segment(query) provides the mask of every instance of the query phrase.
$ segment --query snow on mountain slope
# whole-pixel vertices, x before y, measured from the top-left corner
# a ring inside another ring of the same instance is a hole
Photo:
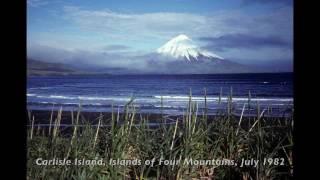
[[[157,49],[157,53],[158,53],[165,56],[171,56],[175,58],[185,58],[189,61],[193,60],[191,59],[197,60],[201,57],[212,58],[223,59],[223,58],[213,53],[199,48],[190,38],[183,34],[182,34],[175,37],[169,41],[161,47]]]

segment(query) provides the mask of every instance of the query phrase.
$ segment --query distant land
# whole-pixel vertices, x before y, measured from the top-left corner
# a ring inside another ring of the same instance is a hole
[[[27,59],[27,75],[30,76],[60,76],[79,75],[110,75],[106,73],[87,71],[81,70],[66,64],[58,63],[45,62],[43,61],[31,59]]]
[[[150,71],[148,72],[141,72],[127,69],[117,68],[104,68],[106,67],[95,68],[88,66],[86,68],[82,67],[82,68],[68,64],[47,62],[40,60],[36,60],[28,57],[27,62],[27,76],[88,76],[107,75],[105,76],[116,74],[173,74],[177,73],[159,73]],[[228,64],[228,61],[224,61],[227,63],[220,64],[219,68],[213,66],[212,69],[216,72],[212,73],[201,73],[204,74],[232,74],[255,73],[286,73],[290,71],[263,71],[263,68],[259,68],[255,67],[255,71],[251,70],[243,71],[239,71],[239,70],[241,66],[232,66],[234,63]],[[183,72],[177,74],[202,74],[198,73],[190,72],[192,73]],[[183,67],[183,62],[176,63],[174,64]],[[225,71],[226,68],[229,71]],[[192,64],[195,65],[197,64]]]

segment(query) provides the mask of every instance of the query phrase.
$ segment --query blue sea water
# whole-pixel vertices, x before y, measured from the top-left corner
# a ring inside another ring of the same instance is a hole
[[[251,96],[250,107],[255,108],[259,103],[260,109],[271,109],[274,114],[281,114],[286,113],[293,107],[293,73],[269,73],[267,74],[230,74],[208,75],[114,75],[92,76],[71,76],[29,77],[27,80],[27,109],[32,110],[50,110],[53,108],[58,109],[62,106],[64,110],[77,110],[80,102],[83,111],[106,112],[110,112],[113,104],[114,109],[122,111],[125,104],[132,98],[134,98],[134,104],[139,112],[146,113],[161,113],[161,106],[163,113],[172,114],[181,114],[186,111],[189,98],[190,88],[192,93],[192,100],[198,104],[199,114],[204,110],[204,88],[206,88],[207,94],[207,105],[209,114],[215,114],[226,107],[228,97],[232,91],[232,95],[233,113],[240,113],[245,103],[248,108],[248,95],[250,90]],[[219,105],[219,94],[222,89],[222,95],[221,102]]]

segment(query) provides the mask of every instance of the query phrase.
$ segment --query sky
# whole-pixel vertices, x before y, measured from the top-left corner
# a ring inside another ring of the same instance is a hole
[[[130,64],[130,57],[151,53],[172,38],[180,34],[184,34],[191,38],[202,48],[213,52],[225,58],[242,64],[267,65],[271,64],[287,70],[292,70],[293,58],[293,4],[292,0],[207,0],[113,0],[27,0],[27,52],[29,58],[53,62],[72,63],[90,63],[100,65],[105,65]]]

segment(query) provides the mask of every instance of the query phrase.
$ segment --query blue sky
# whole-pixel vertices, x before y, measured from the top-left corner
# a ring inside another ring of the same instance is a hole
[[[266,64],[271,63],[286,64],[287,68],[291,68],[293,59],[293,27],[292,0],[227,0],[223,1],[217,0],[160,0],[156,1],[144,0],[117,0],[111,1],[99,0],[28,0],[27,19],[27,48],[29,57],[59,62],[73,61],[78,58],[82,61],[91,61],[98,64],[112,64],[109,59],[122,58],[129,56],[153,52],[171,38],[180,34],[186,34],[201,46],[221,56],[239,63],[250,64]]]

